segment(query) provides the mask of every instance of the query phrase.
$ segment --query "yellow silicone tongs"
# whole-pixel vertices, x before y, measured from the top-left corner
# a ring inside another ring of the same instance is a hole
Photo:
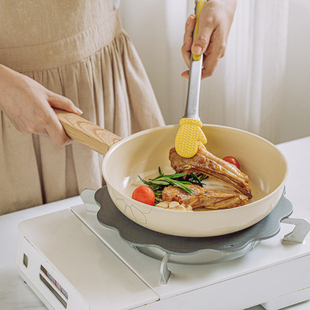
[[[203,55],[193,55],[192,53],[190,63],[189,76],[188,91],[186,107],[184,117],[179,121],[180,127],[176,135],[175,144],[176,151],[181,157],[190,158],[197,154],[199,144],[205,145],[208,142],[202,130],[202,123],[199,117],[199,100],[201,76],[202,65],[203,59]],[[197,37],[199,18],[201,10],[205,3],[205,0],[198,0],[195,7],[196,21],[193,36],[193,40]]]

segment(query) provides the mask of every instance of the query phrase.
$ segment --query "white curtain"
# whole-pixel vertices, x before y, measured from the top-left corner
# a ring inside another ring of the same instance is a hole
[[[279,137],[279,125],[281,114],[281,103],[286,61],[288,17],[288,1],[282,0],[239,0],[226,56],[224,59],[225,63],[225,90],[224,123],[230,126],[241,128],[258,134],[272,141],[277,141]]]
[[[286,59],[288,12],[288,0],[238,0],[237,8],[226,51],[225,57],[221,59],[214,75],[202,82],[200,100],[200,117],[203,123],[209,123],[230,126],[250,131],[266,138],[274,143],[278,142],[280,135],[279,119],[281,114],[281,99]],[[176,124],[184,113],[187,90],[187,81],[179,76],[186,68],[180,52],[183,40],[185,20],[194,9],[194,0],[122,0],[120,6],[121,15],[124,27],[134,42],[146,69],[165,118],[167,124]]]

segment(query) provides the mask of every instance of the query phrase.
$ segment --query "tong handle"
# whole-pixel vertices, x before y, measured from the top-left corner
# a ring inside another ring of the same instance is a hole
[[[203,59],[202,55],[195,55],[194,56],[192,52],[191,57],[189,75],[188,90],[187,99],[184,118],[189,118],[193,119],[200,120],[199,115],[199,101],[200,87],[201,77],[202,63]],[[197,0],[195,10],[196,15],[196,19],[195,26],[193,34],[193,41],[197,35],[198,31],[198,26],[201,9],[202,9],[205,3],[205,0]]]
[[[200,13],[205,3],[205,0],[196,0],[195,3],[196,3],[195,12],[196,18],[194,31],[193,36],[193,41],[194,41],[198,33],[198,28],[199,23]],[[196,61],[200,60],[200,59],[202,55],[192,55],[193,59]]]

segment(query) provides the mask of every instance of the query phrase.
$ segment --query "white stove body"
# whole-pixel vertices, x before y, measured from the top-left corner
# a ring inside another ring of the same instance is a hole
[[[168,267],[172,274],[166,285],[160,284],[160,261],[141,254],[121,239],[116,231],[104,227],[98,222],[95,210],[91,211],[83,204],[67,210],[60,211],[22,222],[19,227],[20,231],[17,262],[22,277],[49,309],[67,309],[71,310],[88,309],[94,310],[107,309],[119,310],[124,309],[141,309],[145,310],[166,309],[192,309],[231,310],[244,309],[261,304],[265,309],[275,310],[310,299],[310,240],[308,235],[302,244],[282,242],[283,237],[292,231],[294,226],[287,224],[281,224],[281,230],[275,237],[260,242],[253,250],[243,257],[227,262],[216,264],[191,265],[168,263]]]

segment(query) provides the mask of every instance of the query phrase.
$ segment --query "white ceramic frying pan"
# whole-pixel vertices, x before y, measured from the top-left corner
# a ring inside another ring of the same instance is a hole
[[[165,173],[173,173],[168,156],[170,148],[174,147],[174,141],[179,125],[174,125],[161,127],[140,132],[123,139],[73,114],[61,111],[56,111],[59,119],[70,137],[84,144],[105,156],[102,165],[102,171],[110,195],[117,208],[126,216],[138,224],[155,231],[178,236],[191,237],[207,237],[227,234],[242,230],[258,222],[270,213],[281,198],[288,173],[288,164],[283,154],[270,142],[258,136],[248,132],[228,127],[213,125],[203,125],[203,130],[208,139],[207,149],[218,157],[232,156],[238,159],[241,165],[241,170],[249,176],[253,197],[246,205],[231,209],[191,212],[168,210],[147,205],[131,199],[131,194],[136,187],[142,185],[137,175],[147,179],[158,175],[158,166]],[[215,183],[209,178],[210,185],[221,190],[222,183]]]

